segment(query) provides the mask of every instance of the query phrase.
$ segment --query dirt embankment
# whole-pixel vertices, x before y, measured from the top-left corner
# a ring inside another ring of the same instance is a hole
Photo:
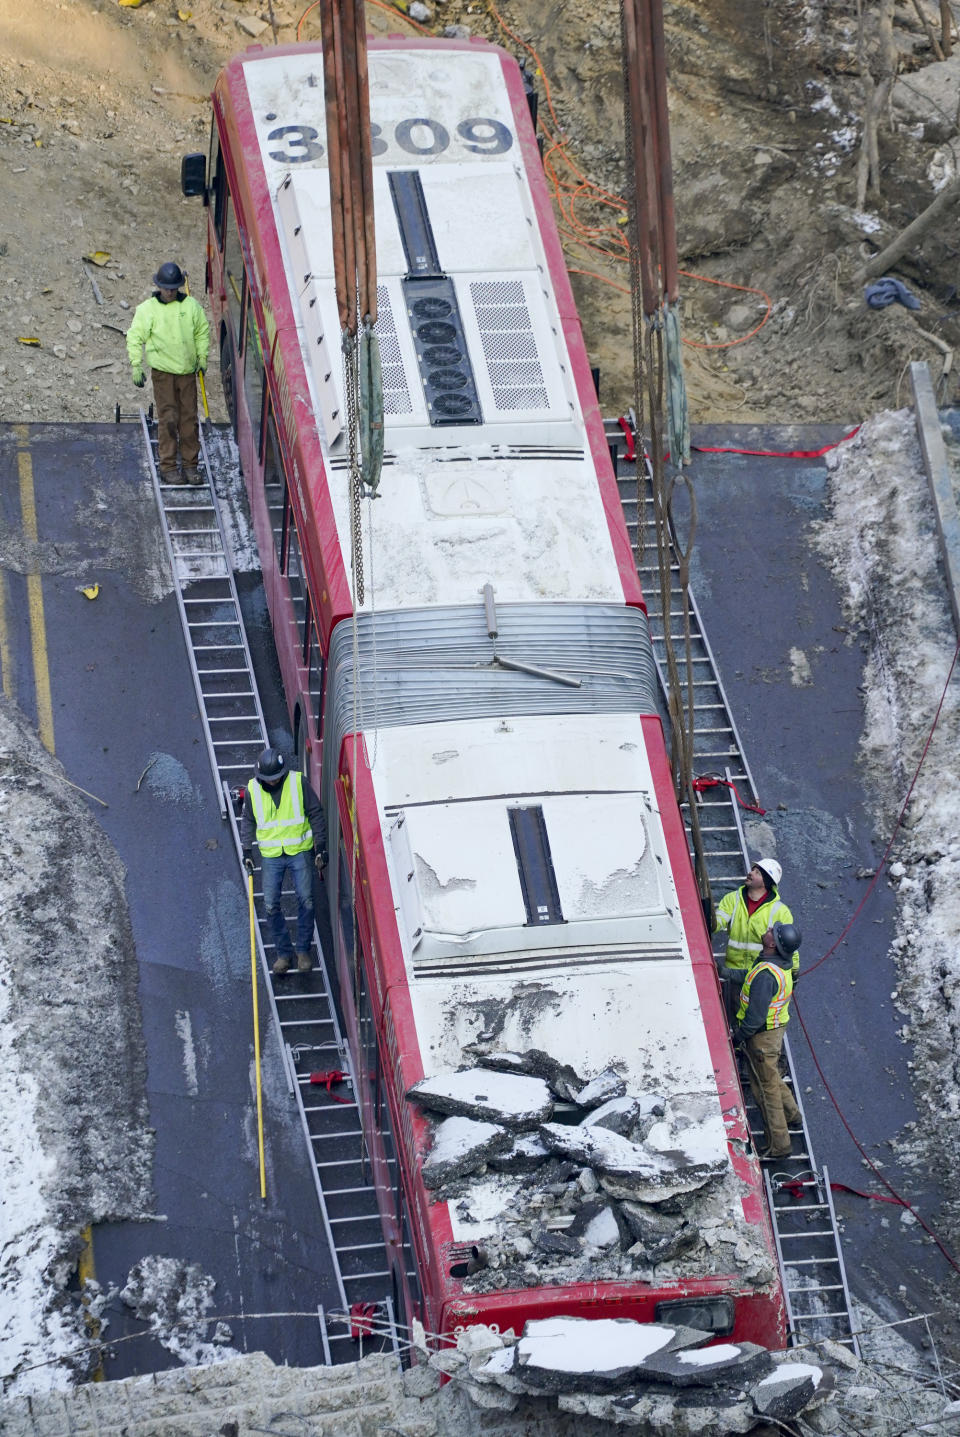
[[[855,272],[863,258],[922,210],[955,169],[956,106],[941,96],[923,111],[917,96],[939,66],[912,6],[896,9],[893,35],[902,74],[880,136],[881,194],[855,209],[864,66],[877,64],[876,5],[857,29],[857,5],[786,0],[774,9],[756,0],[677,0],[666,6],[673,154],[692,415],[695,421],[853,420],[899,400],[906,362],[925,357],[939,375],[944,351],[960,338],[950,217],[899,268],[923,301],[921,310],[867,308]],[[269,6],[239,0],[145,0],[136,8],[106,0],[0,0],[0,167],[6,200],[0,256],[0,416],[5,420],[110,420],[116,405],[134,408],[122,336],[159,260],[176,256],[202,290],[203,222],[200,205],[179,196],[179,157],[186,149],[205,149],[209,122],[207,96],[221,63],[250,43],[272,44]],[[427,0],[433,33],[459,23],[539,62],[543,115],[568,143],[553,162],[562,181],[580,184],[565,158],[614,197],[623,191],[622,83],[618,16],[608,5],[517,0],[500,13],[474,0]],[[632,396],[632,340],[619,212],[584,192],[568,212],[565,243],[592,361],[602,368],[604,406],[621,409]],[[272,0],[279,41],[292,42],[307,5]],[[399,12],[368,4],[368,24],[376,34],[409,28]],[[942,95],[955,94],[959,71],[947,60]],[[303,39],[320,35],[316,10],[302,20]],[[210,387],[217,417],[224,415],[215,378]],[[496,15],[530,50],[505,34]]]

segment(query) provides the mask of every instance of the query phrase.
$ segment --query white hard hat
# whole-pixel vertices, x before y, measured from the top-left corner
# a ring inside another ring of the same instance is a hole
[[[779,886],[782,875],[782,868],[780,864],[776,859],[770,858],[761,858],[756,861],[755,866],[768,875],[772,880],[775,886]]]

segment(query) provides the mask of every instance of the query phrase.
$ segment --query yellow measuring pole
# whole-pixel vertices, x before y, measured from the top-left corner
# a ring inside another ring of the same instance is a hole
[[[259,1161],[260,1169],[260,1195],[263,1200],[266,1196],[261,1074],[256,955],[256,938],[253,877],[252,872],[248,876],[252,993],[256,1083]]]

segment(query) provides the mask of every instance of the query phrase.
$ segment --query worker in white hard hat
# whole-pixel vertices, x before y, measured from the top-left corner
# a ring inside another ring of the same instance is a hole
[[[729,996],[739,1002],[739,986],[761,954],[764,934],[776,923],[793,924],[793,915],[779,896],[778,886],[782,875],[781,865],[776,859],[763,857],[757,860],[750,869],[744,884],[724,896],[717,905],[714,932],[726,931],[727,939],[725,962],[718,964],[720,974],[736,990]],[[799,950],[792,957],[792,977],[795,982],[799,967]]]

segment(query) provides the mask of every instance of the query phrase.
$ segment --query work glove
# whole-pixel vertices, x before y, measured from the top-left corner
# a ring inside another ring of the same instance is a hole
[[[244,865],[247,871],[252,874],[254,871],[254,863],[252,853],[247,850],[244,854],[243,859]]]
[[[199,363],[195,367],[195,374],[202,377],[205,375],[206,369],[206,365]]]
[[[324,870],[328,861],[328,854],[324,849],[316,854],[315,863],[318,875],[322,876]]]
[[[138,368],[132,370],[132,378],[134,386],[138,388],[143,388],[145,385],[145,375],[143,370]]]

